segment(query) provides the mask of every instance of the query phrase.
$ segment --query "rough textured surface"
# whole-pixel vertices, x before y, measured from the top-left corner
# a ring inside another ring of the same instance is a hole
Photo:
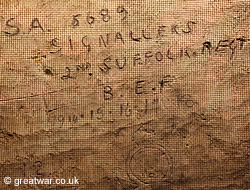
[[[130,0],[88,0],[84,1],[68,0],[0,0],[0,145],[0,189],[58,189],[109,190],[241,190],[250,189],[249,180],[249,154],[250,52],[250,2],[246,0]],[[14,179],[33,179],[37,177],[42,179],[71,178],[75,177],[79,179],[79,184],[16,184]],[[9,185],[3,183],[6,176],[12,179]]]

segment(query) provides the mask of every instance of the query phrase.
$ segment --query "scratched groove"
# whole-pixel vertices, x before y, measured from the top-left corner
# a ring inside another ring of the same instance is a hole
[[[49,189],[113,190],[250,190],[249,174],[250,74],[250,2],[246,0],[133,0],[91,0],[82,1],[74,0],[22,0],[0,0],[0,164],[0,189]],[[29,179],[42,178],[78,178],[80,184],[24,184],[14,185],[14,178]],[[8,185],[2,180],[7,176],[12,178],[12,183]]]

